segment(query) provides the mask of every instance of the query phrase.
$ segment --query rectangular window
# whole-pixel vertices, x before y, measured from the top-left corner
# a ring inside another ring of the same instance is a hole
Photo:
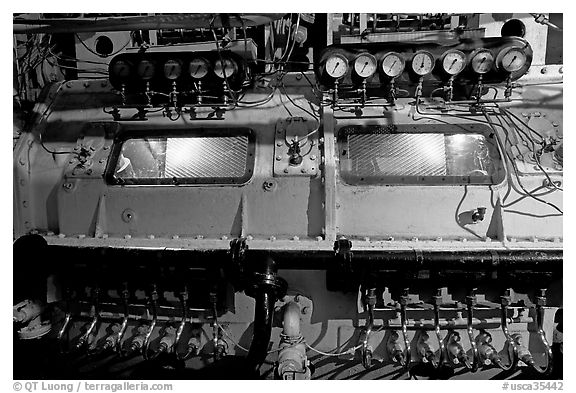
[[[252,131],[245,129],[194,129],[179,132],[171,131],[147,133],[140,132],[136,135],[126,134],[115,142],[111,161],[107,170],[107,179],[111,184],[132,185],[155,184],[160,185],[177,184],[243,184],[251,178],[254,161],[254,143]]]
[[[420,125],[391,127],[373,126],[348,126],[341,129],[338,134],[338,145],[341,176],[346,183],[355,185],[362,184],[499,184],[504,178],[504,171],[499,155],[495,137],[491,134],[491,130],[478,125],[453,126]],[[465,132],[468,127],[471,132]]]

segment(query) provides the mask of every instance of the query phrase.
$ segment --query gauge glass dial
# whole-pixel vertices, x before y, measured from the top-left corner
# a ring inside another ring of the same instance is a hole
[[[354,70],[357,75],[362,78],[367,78],[373,75],[377,68],[377,62],[376,58],[372,55],[367,53],[359,54],[354,61]]]
[[[389,77],[392,78],[398,77],[403,71],[405,67],[405,62],[401,55],[392,51],[391,53],[386,54],[381,63],[381,68],[383,73]]]
[[[466,65],[466,55],[462,52],[458,50],[452,50],[445,52],[442,58],[442,67],[445,72],[450,75],[456,75],[463,71]]]
[[[510,73],[518,71],[525,65],[527,61],[527,57],[526,52],[522,49],[518,47],[511,47],[501,51],[497,58],[497,63],[499,68],[505,71]]]
[[[209,65],[208,61],[202,58],[196,58],[191,61],[189,65],[189,73],[192,78],[197,79],[202,79],[208,74],[209,70]]]
[[[137,73],[140,77],[141,79],[145,80],[149,80],[153,78],[155,73],[155,67],[154,63],[148,60],[141,60],[137,67]]]
[[[164,63],[164,74],[167,79],[172,80],[178,79],[181,76],[182,72],[182,65],[180,61],[172,59],[168,60]]]
[[[424,51],[418,51],[414,56],[412,60],[412,69],[416,74],[420,76],[424,76],[432,72],[434,65],[434,58],[432,54],[428,52]]]
[[[232,77],[238,70],[238,67],[235,61],[229,58],[225,58],[221,60],[220,59],[215,62],[214,67],[214,72],[219,78],[223,79]]]
[[[111,71],[112,75],[118,78],[122,79],[126,79],[130,76],[131,70],[131,66],[128,62],[121,60],[119,60],[114,63],[113,63],[111,67]]]
[[[339,79],[345,75],[348,69],[348,60],[344,56],[339,54],[335,54],[328,58],[325,64],[326,73],[331,77],[335,79]]]
[[[472,53],[471,66],[473,71],[479,74],[484,74],[490,71],[494,64],[494,57],[491,51],[487,49],[480,49]]]

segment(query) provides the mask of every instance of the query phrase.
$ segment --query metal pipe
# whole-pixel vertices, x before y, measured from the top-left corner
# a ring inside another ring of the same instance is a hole
[[[87,345],[90,337],[94,331],[98,322],[99,318],[99,298],[100,288],[94,288],[92,293],[93,301],[93,305],[94,315],[90,324],[86,331],[79,339],[76,346],[76,349],[80,349]]]
[[[299,304],[294,301],[291,301],[283,307],[284,312],[283,319],[283,330],[281,334],[280,350],[278,354],[278,359],[276,371],[276,375],[281,379],[299,380],[310,379],[310,370],[307,366],[306,345],[301,333],[300,324],[301,309]]]
[[[546,304],[546,298],[545,294],[546,290],[542,288],[541,292],[541,296],[537,296],[536,307],[537,332],[537,336],[543,345],[546,359],[546,364],[544,368],[539,367],[533,362],[528,363],[536,372],[540,374],[547,375],[552,372],[553,364],[553,355],[551,347],[548,343],[543,327],[544,317],[544,307]]]
[[[440,312],[439,307],[442,299],[440,294],[440,290],[438,290],[438,294],[434,297],[434,301],[433,305],[434,309],[434,329],[437,339],[439,343],[439,359],[436,368],[438,368],[442,366],[444,362],[445,345],[440,333]]]
[[[501,361],[497,363],[498,367],[505,371],[510,371],[516,369],[518,362],[519,358],[518,353],[518,349],[514,341],[509,332],[508,327],[508,306],[511,302],[510,295],[510,291],[508,290],[505,295],[501,297],[501,328],[506,339],[509,358],[510,362],[507,366],[503,365]],[[512,354],[510,354],[510,348],[512,348]]]
[[[195,349],[190,345],[187,351],[184,355],[179,354],[177,349],[180,342],[183,331],[188,318],[187,311],[187,306],[188,294],[187,287],[183,287],[185,288],[181,294],[182,314],[182,318],[176,333],[176,336],[174,346],[174,352],[178,360],[185,360],[191,355],[194,350]]]
[[[149,349],[150,339],[154,329],[157,323],[157,306],[158,294],[156,289],[156,285],[153,286],[150,297],[150,306],[152,313],[152,320],[149,329],[146,334],[143,344],[142,349],[142,354],[145,360],[152,360],[158,356],[160,352],[158,351],[154,352],[150,357],[148,351]]]
[[[474,289],[470,295],[466,297],[467,309],[467,331],[473,355],[473,361],[470,370],[475,373],[478,369],[480,361],[479,356],[479,352],[475,342],[473,322],[473,312],[474,306],[476,302],[476,297]]]
[[[401,328],[405,347],[404,350],[404,363],[406,369],[410,367],[411,357],[411,352],[410,341],[408,337],[407,330],[407,322],[406,307],[408,300],[408,288],[406,288],[400,298],[400,306]]]
[[[372,348],[369,344],[370,335],[372,332],[374,324],[374,309],[376,302],[376,288],[370,288],[366,297],[366,301],[368,317],[364,328],[360,337],[361,345],[362,363],[365,369],[369,369],[372,364]]]

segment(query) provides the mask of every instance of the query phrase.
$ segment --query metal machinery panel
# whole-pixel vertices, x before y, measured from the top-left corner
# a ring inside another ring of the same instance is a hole
[[[562,378],[562,343],[563,215],[562,65],[534,65],[532,59],[533,36],[483,36],[489,30],[517,32],[537,24],[545,29],[554,24],[543,14],[525,15],[531,26],[493,14],[499,26],[469,25],[478,15],[418,14],[288,14],[284,15],[208,14],[61,18],[16,16],[15,37],[17,96],[24,101],[32,98],[45,59],[55,70],[62,66],[69,78],[47,87],[36,101],[21,105],[21,116],[34,104],[25,128],[20,129],[14,147],[14,375],[16,379],[258,379],[410,379],[535,379]],[[130,29],[131,42],[124,52],[96,59],[108,64],[108,79],[75,79],[76,65],[94,58],[75,59],[60,47],[74,44],[74,33],[102,35],[102,29]]]

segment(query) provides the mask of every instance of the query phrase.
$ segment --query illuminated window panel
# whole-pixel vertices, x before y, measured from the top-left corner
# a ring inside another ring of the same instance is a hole
[[[340,175],[345,182],[352,185],[367,184],[499,184],[504,178],[504,169],[502,165],[495,140],[484,133],[478,132],[467,133],[460,128],[454,133],[450,126],[431,129],[427,127],[389,128],[378,126],[359,127],[349,126],[340,130],[338,140]]]
[[[233,135],[235,130],[228,130],[224,135],[204,136],[206,132],[177,136],[163,136],[151,135],[134,138],[129,137],[116,144],[113,153],[114,169],[109,171],[107,178],[109,183],[121,185],[166,184],[242,184],[249,180],[253,171],[254,151],[254,143],[250,132],[241,131]]]

